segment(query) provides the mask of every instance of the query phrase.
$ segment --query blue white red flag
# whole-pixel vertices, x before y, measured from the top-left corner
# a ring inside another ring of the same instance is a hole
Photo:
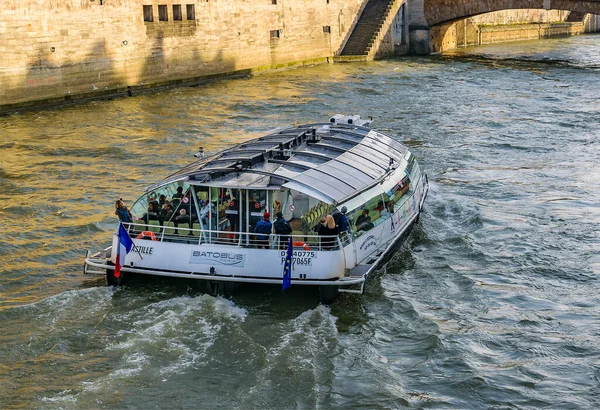
[[[118,246],[116,250],[116,255],[114,275],[115,278],[119,278],[121,274],[121,269],[125,261],[125,257],[131,250],[133,246],[133,243],[128,233],[125,229],[122,224],[119,225],[118,242]]]
[[[291,278],[292,258],[293,252],[292,239],[288,237],[288,245],[283,274],[282,290],[288,289],[287,288],[291,287]]]

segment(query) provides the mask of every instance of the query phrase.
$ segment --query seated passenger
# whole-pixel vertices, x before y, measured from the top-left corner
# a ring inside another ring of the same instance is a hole
[[[147,212],[142,215],[141,219],[143,220],[145,224],[149,224],[149,220],[159,220],[159,213],[155,211],[155,207],[153,203],[152,202],[148,204]]]
[[[173,208],[171,204],[170,200],[166,199],[164,204],[161,209],[160,213],[160,217],[165,221],[170,221],[172,216],[173,216]]]
[[[378,206],[373,209],[375,211],[383,211],[385,207],[384,206],[384,201],[382,200],[380,200],[377,205]]]
[[[152,212],[159,213],[160,209],[160,207],[159,203],[156,199],[155,195],[151,193],[150,197],[149,204],[152,205]]]
[[[185,209],[180,209],[179,213],[180,214],[175,217],[174,221],[173,221],[176,228],[180,225],[186,225],[190,226],[190,218]],[[178,233],[177,229],[175,229],[175,233],[177,234]],[[190,232],[191,236],[192,232]]]
[[[366,231],[374,227],[374,226],[369,215],[368,216],[369,211],[367,209],[363,209],[361,215],[357,218],[356,225],[357,231]]]

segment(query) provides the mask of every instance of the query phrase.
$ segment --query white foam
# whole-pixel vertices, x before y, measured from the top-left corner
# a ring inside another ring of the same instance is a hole
[[[313,391],[306,399],[313,401],[311,407],[318,407],[318,398],[323,387],[323,374],[328,373],[322,369],[333,365],[329,358],[337,355],[341,351],[336,324],[337,318],[332,315],[329,307],[321,305],[316,308],[304,312],[294,319],[280,325],[279,331],[280,335],[273,346],[266,348],[265,366],[255,376],[256,382],[240,400],[244,402],[252,402],[256,396],[260,396],[261,400],[277,391],[273,386],[273,380],[276,380],[281,369],[286,369],[286,373],[297,373],[302,379],[302,383],[310,385],[301,388]],[[312,376],[306,378],[307,373]]]
[[[112,356],[121,352],[121,359],[113,365],[113,370],[106,376],[96,381],[82,383],[82,394],[93,394],[105,391],[110,391],[124,379],[129,379],[154,373],[164,379],[172,374],[179,374],[205,359],[207,350],[213,345],[217,335],[223,327],[246,320],[247,310],[236,306],[231,300],[204,295],[199,297],[179,297],[163,300],[139,307],[127,312],[120,312],[107,320],[112,319],[122,323],[122,329],[114,335],[113,342],[108,344],[106,348]]]

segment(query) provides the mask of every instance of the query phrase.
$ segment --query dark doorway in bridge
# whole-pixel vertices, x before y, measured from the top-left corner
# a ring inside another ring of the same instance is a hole
[[[407,29],[406,20],[405,4],[403,4],[398,12],[394,21],[392,35],[392,39],[394,46],[394,54],[396,55],[403,54],[406,48],[407,44],[407,33],[404,31]]]

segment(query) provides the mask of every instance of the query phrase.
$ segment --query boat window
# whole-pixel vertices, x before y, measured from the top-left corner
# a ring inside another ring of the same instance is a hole
[[[173,212],[169,219],[176,227],[182,227],[187,229],[191,229],[195,220],[197,219],[197,212],[194,204],[189,185],[184,186],[180,186],[176,188],[176,190],[171,199],[171,205]]]
[[[195,186],[195,193],[198,203],[199,210],[198,215],[198,223],[200,228],[206,230],[213,230],[213,226],[216,226],[215,219],[216,221],[216,203],[213,201],[211,201],[211,193],[209,187],[199,186]]]
[[[289,208],[292,203],[291,192],[288,190],[281,190],[279,191],[272,191],[272,207],[271,205],[272,212],[275,216],[280,211],[283,215],[284,219],[290,221],[293,217],[293,211],[294,207]]]
[[[394,205],[394,211],[398,211],[403,205],[405,201],[401,199],[404,198],[406,193],[412,189],[412,181],[418,180],[420,177],[420,171],[418,163],[414,162],[412,170],[410,174],[405,176],[394,188],[396,189],[392,191],[393,195],[390,196],[390,199]]]
[[[216,195],[217,200],[216,217],[217,217],[215,230],[223,233],[219,234],[219,238],[224,240],[233,239],[229,234],[224,232],[230,232],[235,231],[232,229],[235,225],[236,229],[239,222],[239,213],[234,209],[235,203],[233,199],[236,199],[234,194],[236,190],[225,188],[214,188],[212,193]]]
[[[175,215],[175,209],[180,203],[181,199],[189,189],[189,185],[182,182],[174,182],[160,187],[145,194],[137,200],[131,208],[132,215],[136,221],[143,221],[147,224],[151,221],[158,221],[161,226],[165,221],[170,221]],[[174,198],[177,206],[173,206],[173,200]],[[180,187],[181,197],[178,195]],[[152,209],[150,209],[152,204]]]
[[[257,222],[261,220],[264,214],[267,210],[267,190],[248,190],[249,198],[248,203],[249,215],[249,219],[250,231],[253,231],[254,227],[255,227]]]
[[[386,219],[390,217],[390,204],[385,202],[385,197],[380,192],[370,198],[362,207],[355,209],[348,213],[347,217],[352,229],[354,237],[359,236],[373,228],[377,225],[381,223]]]
[[[241,194],[240,190],[236,189],[227,189],[223,200],[222,207],[220,211],[221,218],[224,218],[228,221],[222,225],[225,231],[237,232],[241,231],[240,224],[240,206]]]

